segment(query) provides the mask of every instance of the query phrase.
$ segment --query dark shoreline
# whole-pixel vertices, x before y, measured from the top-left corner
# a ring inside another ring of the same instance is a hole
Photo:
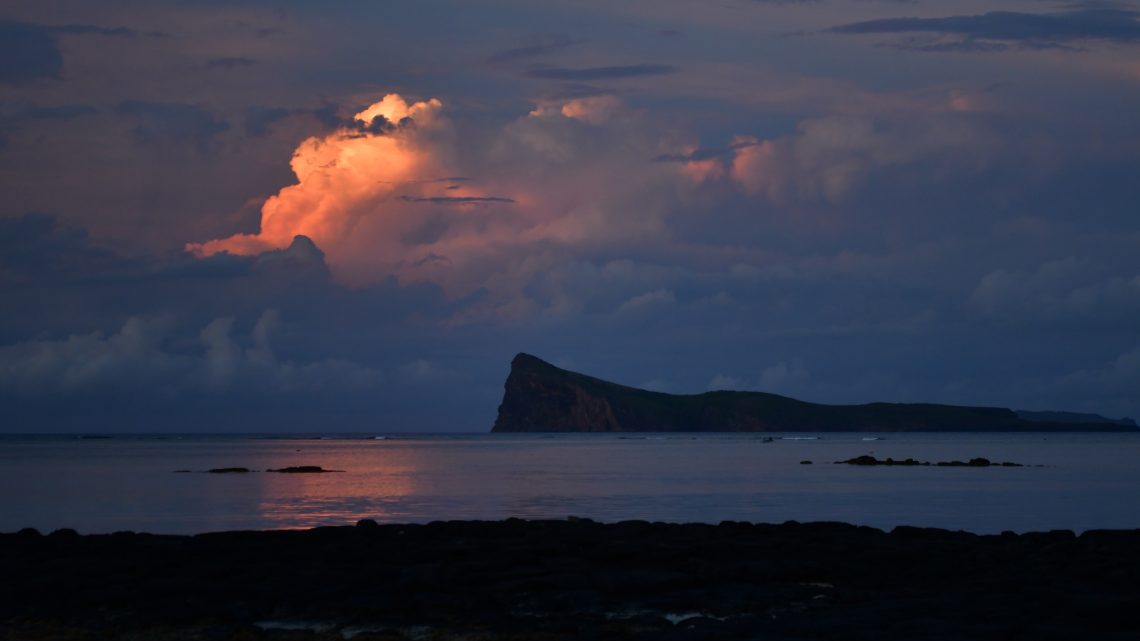
[[[0,639],[380,639],[880,639],[885,634],[912,639],[1137,639],[1140,629],[1140,529],[988,535],[904,527],[887,532],[839,523],[723,524],[597,523],[588,520],[510,521],[328,527],[296,531],[254,531],[175,536],[123,533],[81,536],[67,530],[43,536],[31,530],[0,535]],[[310,629],[272,629],[274,625],[302,625]]]

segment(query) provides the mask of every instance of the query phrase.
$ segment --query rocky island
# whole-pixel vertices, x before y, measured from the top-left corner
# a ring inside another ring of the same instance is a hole
[[[629,387],[559,368],[531,355],[520,353],[513,359],[504,394],[492,432],[824,432],[857,431],[895,432],[914,431],[964,432],[1087,431],[1132,431],[1138,428],[1132,419],[1113,420],[1095,415],[1054,412],[1020,412],[1005,408],[907,403],[871,403],[859,405],[824,405],[764,392],[715,391],[691,395],[675,395]]]

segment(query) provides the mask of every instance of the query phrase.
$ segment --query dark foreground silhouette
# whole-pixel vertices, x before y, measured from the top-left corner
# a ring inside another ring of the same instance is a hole
[[[184,537],[123,533],[82,537],[66,530],[46,536],[30,531],[0,536],[0,639],[150,640],[233,639],[547,639],[715,640],[720,639],[1137,639],[1140,622],[1140,530],[984,535],[902,527],[890,532],[835,523],[764,525],[681,525],[632,522],[605,525],[574,519],[565,521],[448,522],[425,525],[361,525],[297,531],[235,532]]]

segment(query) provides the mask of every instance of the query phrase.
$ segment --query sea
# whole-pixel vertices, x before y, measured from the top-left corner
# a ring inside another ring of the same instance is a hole
[[[339,435],[94,435],[0,436],[0,533],[32,527],[45,533],[65,527],[88,533],[130,531],[175,534],[347,525],[364,518],[389,523],[423,523],[442,520],[543,519],[588,518],[603,522],[630,520],[718,523],[722,521],[779,522],[839,521],[885,529],[903,525],[964,530],[979,533],[1140,528],[1140,433],[658,434],[375,434]],[[861,467],[834,463],[864,454],[934,462],[984,458],[1020,463],[1025,467]],[[265,470],[310,464],[338,472],[284,475]],[[207,469],[245,466],[250,474],[215,474]]]

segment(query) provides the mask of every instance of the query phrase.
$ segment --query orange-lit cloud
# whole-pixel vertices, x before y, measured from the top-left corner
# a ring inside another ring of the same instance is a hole
[[[297,181],[263,202],[259,232],[186,245],[188,250],[202,257],[224,252],[251,255],[288,246],[296,235],[308,236],[322,249],[336,280],[349,285],[365,285],[393,277],[402,283],[431,282],[440,285],[452,297],[481,289],[503,306],[535,274],[555,263],[571,247],[594,246],[662,236],[664,211],[675,201],[676,175],[686,169],[649,162],[657,154],[678,150],[674,135],[646,125],[615,97],[595,97],[542,106],[495,131],[459,131],[442,115],[443,105],[437,100],[410,103],[394,93],[356,114],[354,124],[324,136],[308,138],[297,147],[291,163]]]
[[[299,182],[282,189],[262,204],[260,231],[255,234],[240,234],[186,247],[197,255],[207,256],[222,252],[249,255],[286,247],[296,235],[308,236],[329,253],[334,267],[341,260],[336,248],[352,242],[352,234],[363,221],[375,226],[378,217],[393,224],[391,208],[399,208],[400,197],[411,198],[431,197],[423,177],[447,175],[440,162],[416,142],[416,136],[439,126],[438,113],[442,105],[437,99],[408,105],[399,95],[391,94],[355,116],[355,121],[366,127],[378,116],[393,124],[412,117],[414,132],[375,133],[347,127],[327,136],[307,138],[295,151],[290,165]]]
[[[621,101],[613,96],[596,96],[572,100],[561,107],[560,111],[563,116],[592,124],[603,124],[616,114],[622,107]]]
[[[800,122],[797,134],[764,141],[753,138],[739,138],[734,141],[735,153],[731,163],[731,176],[748,195],[767,199],[781,205],[797,202],[822,202],[837,206],[863,185],[871,173],[918,162],[938,162],[942,167],[970,170],[982,167],[1001,151],[994,140],[967,118],[950,114],[937,114],[920,119],[907,119],[888,124],[867,117],[841,116],[824,117]]]

